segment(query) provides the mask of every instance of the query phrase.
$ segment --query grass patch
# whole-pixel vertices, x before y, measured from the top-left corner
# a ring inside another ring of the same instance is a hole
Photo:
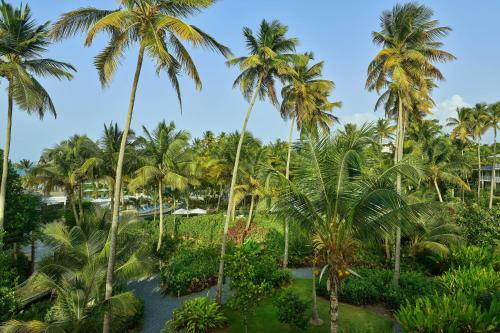
[[[318,297],[318,303],[319,315],[325,322],[322,326],[318,327],[309,326],[305,332],[280,323],[277,318],[277,310],[273,303],[273,297],[263,301],[252,316],[249,317],[248,332],[291,332],[295,333],[306,332],[330,332],[329,327],[329,302],[322,298]],[[348,333],[355,333],[359,332],[368,333],[372,332],[376,333],[393,332],[392,327],[392,322],[388,319],[363,308],[341,303],[339,311],[339,332]],[[226,308],[226,314],[231,324],[228,328],[216,331],[219,333],[242,333],[245,331],[242,321],[242,316],[238,313]],[[291,286],[300,296],[307,300],[311,300],[311,287],[312,281],[309,279],[298,279],[293,282]]]

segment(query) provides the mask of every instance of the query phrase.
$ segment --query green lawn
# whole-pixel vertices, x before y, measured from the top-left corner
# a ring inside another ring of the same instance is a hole
[[[393,332],[392,327],[392,323],[390,320],[363,308],[346,304],[340,304],[339,317],[339,332],[350,333],[367,333],[371,332],[376,333]],[[249,320],[248,332],[256,333],[265,332],[273,333],[276,332],[304,332],[300,330],[291,328],[278,322],[276,310],[271,299],[265,299]],[[309,327],[305,332],[329,332],[329,301],[318,297],[318,304],[320,317],[326,322],[322,326],[318,327]],[[225,312],[229,319],[231,326],[223,330],[216,331],[220,333],[237,333],[244,332],[244,327],[242,324],[242,316],[234,311],[228,310]],[[312,281],[308,279],[300,279],[293,282],[292,287],[304,298],[311,299],[311,287]]]

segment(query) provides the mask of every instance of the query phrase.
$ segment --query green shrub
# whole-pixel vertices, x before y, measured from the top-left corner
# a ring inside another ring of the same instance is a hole
[[[461,293],[454,295],[437,295],[423,297],[418,299],[414,302],[407,301],[399,310],[396,314],[396,318],[406,332],[413,333],[441,332],[445,333],[480,332],[497,332],[500,327],[500,303],[497,299],[493,300],[488,308],[483,308],[467,295]]]
[[[247,241],[241,246],[235,249],[234,254],[227,256],[226,274],[230,281],[229,285],[232,295],[228,302],[230,306],[243,314],[243,323],[247,331],[248,317],[255,309],[264,296],[268,295],[274,288],[283,284],[283,277],[288,275],[275,273],[280,270],[276,261],[269,253],[264,250],[262,246],[252,241]]]
[[[486,247],[470,246],[466,246],[452,251],[452,254],[450,258],[450,265],[452,268],[463,267],[475,266],[488,267],[492,267],[495,260],[495,256],[494,251],[490,248]]]
[[[15,318],[16,320],[25,321],[35,320],[44,321],[48,312],[53,305],[52,301],[50,300],[46,300],[34,303],[27,308],[22,310],[16,314]]]
[[[290,227],[289,238],[289,266],[294,267],[308,267],[312,264],[313,250],[311,236],[297,225],[291,223]],[[275,229],[270,229],[267,234],[264,242],[271,253],[277,258],[282,259],[284,251],[284,238],[283,233]]]
[[[339,297],[340,301],[357,305],[364,305],[382,302],[389,308],[396,311],[400,305],[404,303],[406,299],[414,299],[422,295],[430,295],[438,290],[438,286],[434,279],[430,278],[419,272],[402,272],[400,276],[399,287],[394,287],[392,283],[393,273],[391,270],[360,268],[354,270],[362,277],[350,276],[344,280],[339,289]],[[328,293],[326,287],[326,275],[317,286],[317,294],[328,298]]]
[[[285,289],[279,296],[275,301],[276,306],[278,311],[278,320],[282,323],[288,324],[292,326],[303,330],[307,328],[308,324],[308,316],[307,311],[309,307],[309,302],[300,298],[293,290],[289,289]]]
[[[492,293],[500,289],[500,274],[491,268],[472,266],[467,267],[460,267],[454,270],[451,270],[439,277],[439,282],[443,285],[444,291],[450,294],[455,294],[462,292],[475,297],[488,293]]]
[[[202,290],[210,286],[215,284],[217,278],[218,266],[219,262],[217,259],[220,254],[220,247],[214,246],[196,247],[189,243],[178,248],[177,252],[174,254],[168,264],[162,268],[161,273],[162,280],[165,290],[176,295],[183,295]]]
[[[391,274],[391,278],[385,286],[384,291],[383,301],[390,309],[394,311],[400,308],[400,306],[408,300],[412,302],[418,297],[427,295],[431,295],[439,291],[439,286],[434,278],[430,278],[419,272],[414,272],[410,271],[404,272],[401,273],[398,287],[394,287],[392,283],[392,271]]]
[[[179,309],[174,310],[172,314],[173,318],[168,321],[163,331],[165,333],[170,332],[203,333],[208,332],[213,329],[224,327],[227,323],[227,319],[222,310],[214,301],[210,300],[206,297],[199,297],[191,300],[187,300]]]
[[[11,318],[17,308],[18,302],[15,292],[13,288],[4,287],[0,287],[0,323]]]
[[[486,208],[483,208],[476,204],[468,206],[461,206],[455,215],[455,222],[462,227],[463,235],[469,245],[488,246],[494,246],[500,237],[500,224],[497,222],[500,221],[500,206],[497,206],[490,210]]]

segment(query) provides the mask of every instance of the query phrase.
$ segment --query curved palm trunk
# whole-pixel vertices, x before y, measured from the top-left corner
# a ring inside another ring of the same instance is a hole
[[[397,132],[395,154],[395,163],[399,163],[403,156],[404,131],[403,116],[403,110],[402,101],[399,97],[398,104],[398,113]],[[396,286],[399,284],[400,270],[401,243],[401,228],[397,226],[396,230],[395,253],[395,265],[393,281]],[[401,194],[401,190],[402,186],[401,181],[401,175],[398,173],[396,181],[396,189],[398,194]]]
[[[496,145],[497,131],[496,124],[494,124],[494,131],[493,152],[493,156],[492,173],[492,177],[490,189],[489,205],[489,209],[492,209],[493,205],[493,198],[496,186],[496,169],[495,171],[496,165]]]
[[[13,103],[12,88],[9,83],[8,94],[8,100],[7,119],[6,128],[5,145],[3,154],[2,175],[0,187],[0,247],[3,243],[4,220],[5,214],[5,210],[6,192],[8,173],[8,166],[10,149],[11,135],[12,119]]]
[[[245,233],[246,232],[249,230],[252,220],[253,216],[253,212],[254,206],[255,197],[252,193],[251,198],[251,202],[250,207],[249,214],[247,222],[245,229]]]
[[[283,264],[283,268],[287,268],[288,264],[289,248],[289,223],[288,219],[285,219],[284,234],[284,249]],[[287,181],[289,179],[290,167],[291,156],[292,148],[292,138],[294,125],[295,117],[293,117],[291,123],[290,131],[289,135],[288,144],[288,150],[286,168],[285,173]]]
[[[478,140],[477,144],[478,146],[477,150],[478,166],[478,179],[477,188],[478,202],[480,201],[481,183],[481,149],[480,151],[481,138],[482,137],[478,136]]]
[[[158,188],[159,208],[159,236],[156,250],[158,253],[160,249],[162,244],[163,232],[163,196],[162,192],[163,186],[161,180],[160,180],[158,184]]]
[[[433,178],[433,183],[435,188],[438,195],[439,200],[442,204],[443,200],[440,189],[439,188],[436,178]]]
[[[216,302],[221,305],[222,297],[222,292],[224,272],[224,262],[227,243],[227,236],[231,214],[234,205],[233,204],[234,191],[236,183],[237,175],[242,144],[243,142],[247,125],[250,115],[257,98],[261,86],[262,78],[260,76],[244,120],[237,148],[231,183],[225,220],[222,241],[221,252],[218,276],[216,291]]]
[[[119,154],[117,164],[116,176],[114,194],[114,202],[110,234],[110,249],[108,261],[106,280],[105,299],[108,300],[112,295],[114,264],[115,266],[116,243],[118,223],[119,213],[119,206],[122,181],[123,162],[127,139],[130,128],[135,101],[136,93],[144,56],[144,47],[142,44],[139,51],[135,73],[131,91],[129,105],[121,140]],[[110,329],[110,317],[109,312],[106,312],[104,316],[103,325],[103,333],[109,333]]]

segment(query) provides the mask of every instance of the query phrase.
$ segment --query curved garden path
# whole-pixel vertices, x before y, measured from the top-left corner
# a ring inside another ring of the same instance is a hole
[[[141,333],[159,333],[167,321],[171,319],[171,315],[173,310],[181,306],[184,301],[195,298],[199,296],[205,296],[214,297],[215,293],[215,286],[200,292],[179,297],[163,294],[160,289],[160,277],[156,275],[151,278],[138,281],[130,282],[129,287],[134,291],[135,295],[144,300],[144,323]],[[291,269],[294,278],[312,278],[312,272],[310,268],[300,268],[296,269]],[[224,295],[228,293],[227,285],[224,285],[225,290]]]

